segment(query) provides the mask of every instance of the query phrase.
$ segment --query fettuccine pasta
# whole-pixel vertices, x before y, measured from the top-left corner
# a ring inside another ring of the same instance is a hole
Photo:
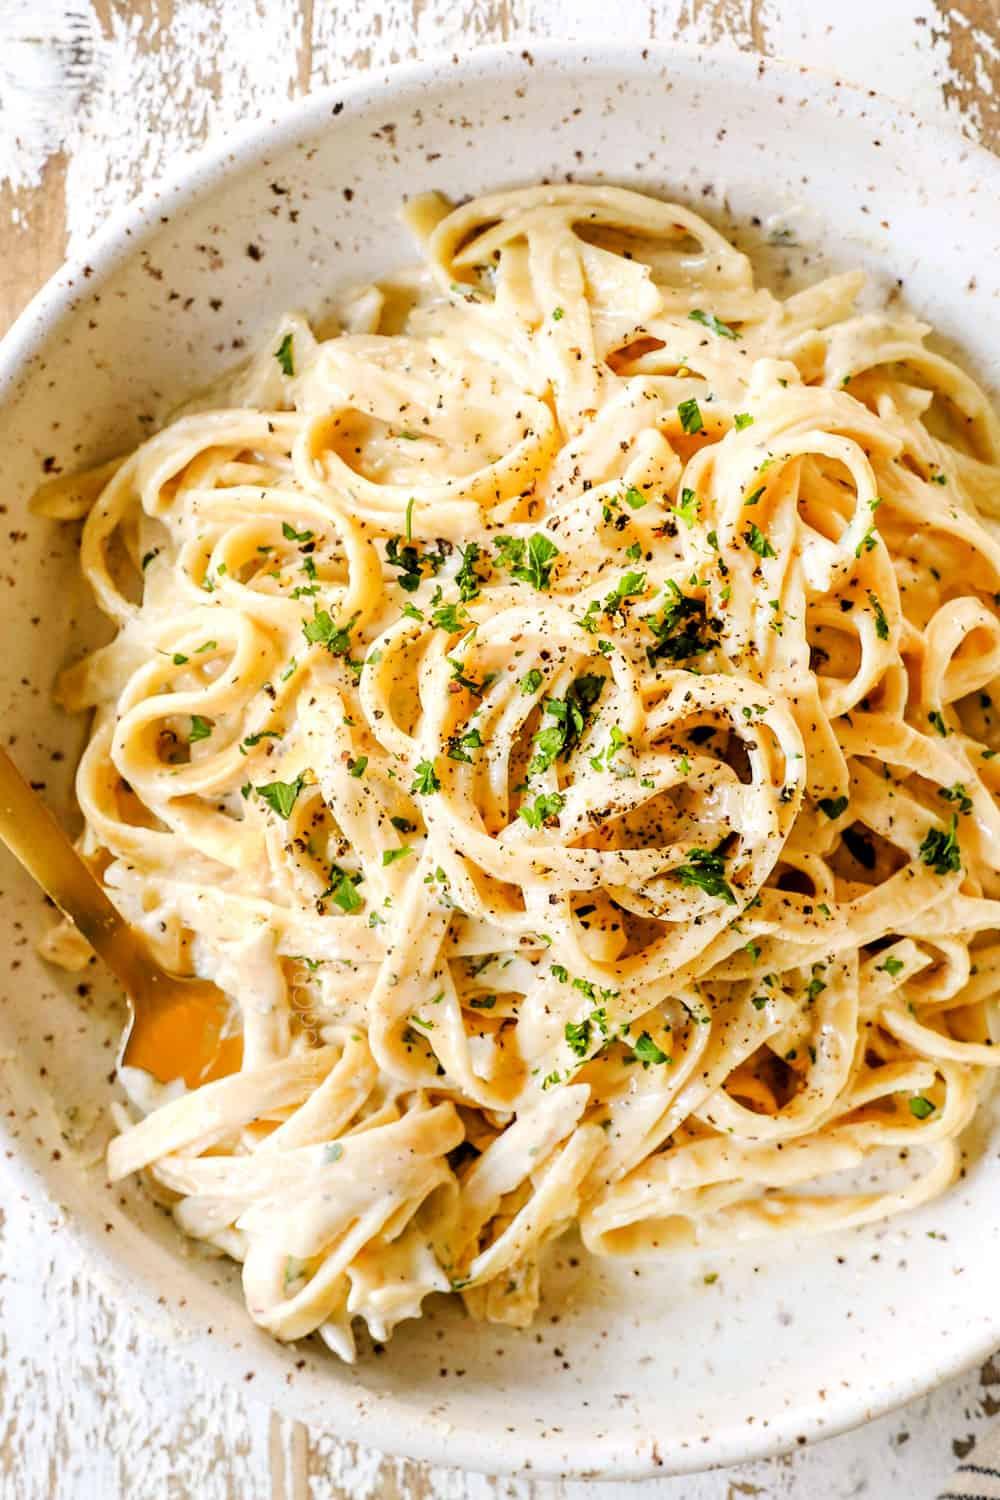
[[[1000,425],[971,378],[925,345],[928,328],[904,314],[856,314],[860,275],[838,275],[783,301],[755,285],[749,260],[690,210],[627,190],[570,185],[504,192],[453,207],[434,195],[409,206],[424,268],[344,294],[327,329],[289,315],[256,360],[121,461],[41,495],[39,509],[83,521],[81,563],[115,638],[62,674],[61,702],[95,718],[76,781],[90,855],[117,903],[170,968],[211,978],[231,997],[241,1070],[191,1090],[125,1075],[130,1104],[107,1156],[112,1179],[141,1171],[186,1233],[241,1261],[249,1314],[282,1341],[314,1333],[349,1360],[356,1317],[381,1341],[432,1292],[459,1291],[474,1316],[525,1326],[537,1306],[542,1247],[574,1222],[590,1252],[628,1257],[857,1226],[917,1206],[950,1186],[962,1164],[960,1138],[999,1059],[1000,853],[995,685],[1000,681]]]

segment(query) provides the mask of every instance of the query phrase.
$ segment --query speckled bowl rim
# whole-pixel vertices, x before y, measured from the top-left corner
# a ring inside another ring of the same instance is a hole
[[[725,65],[740,84],[758,78],[793,92],[810,89],[805,106],[824,110],[846,95],[856,98],[873,125],[893,133],[897,144],[916,137],[937,142],[943,162],[958,153],[978,161],[982,177],[1000,182],[1000,160],[956,131],[923,120],[909,107],[875,91],[842,81],[833,72],[759,54],[673,44],[521,39],[516,43],[475,47],[462,57],[439,51],[420,61],[396,64],[314,92],[196,152],[117,213],[43,285],[0,341],[0,403],[30,379],[45,342],[70,310],[85,272],[94,286],[137,255],[167,219],[205,197],[216,182],[325,127],[336,129],[331,106],[389,102],[397,92],[450,75],[467,84],[472,78],[515,76],[536,63],[626,72],[675,64],[690,69],[709,56],[715,69]],[[570,1464],[553,1435],[511,1434],[499,1420],[443,1429],[392,1395],[358,1403],[356,1388],[330,1381],[321,1406],[268,1369],[248,1393],[292,1417],[385,1452],[444,1466],[483,1472],[615,1481],[688,1473],[780,1455],[806,1442],[834,1436],[900,1407],[987,1358],[1000,1344],[1000,1299],[963,1345],[938,1352],[872,1400],[848,1389],[822,1408],[776,1412],[767,1429],[734,1423],[715,1432],[696,1450],[637,1442],[610,1434],[577,1443]],[[156,1287],[130,1279],[97,1223],[63,1215],[61,1228],[122,1298],[163,1328]],[[184,1312],[172,1311],[177,1352],[231,1385],[243,1380],[249,1349],[184,1326]],[[3,1173],[40,1207],[59,1212],[59,1199],[44,1154],[14,1137],[0,1114],[0,1139],[6,1147]]]

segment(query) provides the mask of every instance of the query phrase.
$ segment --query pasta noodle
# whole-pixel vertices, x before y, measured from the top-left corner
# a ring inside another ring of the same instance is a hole
[[[95,717],[77,779],[87,854],[100,857],[112,896],[168,965],[213,979],[230,997],[244,1048],[239,1072],[189,1091],[125,1074],[130,1103],[107,1155],[112,1178],[141,1170],[187,1233],[240,1260],[250,1315],[281,1340],[317,1332],[349,1360],[356,1317],[381,1341],[433,1291],[459,1290],[473,1315],[524,1326],[537,1307],[542,1247],[574,1222],[591,1252],[631,1256],[860,1225],[915,1206],[946,1189],[961,1168],[961,1136],[1000,1057],[1000,820],[996,806],[1000,648],[1000,425],[975,383],[924,343],[929,329],[908,316],[854,312],[861,276],[841,274],[783,300],[755,286],[749,260],[690,210],[627,190],[571,185],[503,192],[453,207],[434,195],[409,206],[424,269],[344,294],[325,337],[290,315],[258,358],[123,459],[38,501],[62,518],[85,515],[80,561],[115,637],[61,677],[62,704]]]

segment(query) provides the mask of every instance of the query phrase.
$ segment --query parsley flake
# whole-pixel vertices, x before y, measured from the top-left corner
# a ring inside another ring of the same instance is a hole
[[[691,398],[678,404],[677,408],[683,431],[687,434],[693,435],[702,431],[704,425],[699,405],[696,399]]]
[[[946,875],[961,869],[961,853],[957,835],[958,814],[952,814],[948,830],[930,829],[918,848],[922,862],[939,875]]]
[[[304,773],[300,773],[291,783],[276,781],[255,787],[258,796],[276,813],[285,820],[289,818],[298,797],[305,783]]]
[[[738,339],[740,335],[731,327],[719,319],[714,314],[705,312],[699,309],[695,309],[688,313],[689,320],[697,322],[709,329],[718,336],[733,340]]]
[[[700,889],[709,895],[733,905],[737,904],[733,891],[724,877],[725,864],[718,852],[702,848],[694,848],[689,851],[689,860],[673,869],[670,874],[683,885]]]
[[[411,789],[412,794],[428,795],[440,791],[440,781],[432,762],[427,760],[422,760],[415,766],[415,776]]]
[[[286,333],[274,354],[285,376],[293,376],[295,372],[294,365],[293,337],[291,333]]]

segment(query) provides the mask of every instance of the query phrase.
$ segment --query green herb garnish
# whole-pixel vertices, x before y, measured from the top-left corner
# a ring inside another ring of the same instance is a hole
[[[689,319],[703,325],[719,336],[734,340],[740,337],[735,330],[711,313],[707,313],[699,309],[695,309],[688,313]]]
[[[466,547],[461,549],[462,562],[455,579],[462,601],[467,602],[477,596],[484,581],[484,577],[476,572],[476,564],[481,556],[481,549],[477,543],[471,541]]]
[[[930,829],[918,848],[921,860],[937,874],[944,875],[961,870],[961,853],[957,835],[958,814],[952,814],[948,830]]]
[[[829,819],[833,820],[841,816],[848,806],[849,800],[848,796],[844,795],[835,798],[824,798],[819,800],[818,806]]]
[[[255,788],[258,796],[281,817],[287,820],[305,783],[304,773],[300,773],[291,783],[276,781]]]
[[[322,645],[334,656],[346,656],[350,649],[350,633],[359,616],[359,612],[355,613],[345,625],[337,625],[326,610],[322,610],[315,604],[313,618],[302,622],[303,635],[308,643]]]
[[[544,534],[536,533],[527,539],[500,535],[493,541],[499,564],[509,570],[514,579],[530,584],[538,590],[549,589],[551,571],[555,558],[560,555],[560,549]]]
[[[689,528],[693,528],[699,512],[699,501],[694,491],[688,488],[682,488],[679,504],[672,508],[674,513],[683,524]]]
[[[274,355],[286,377],[294,375],[293,334],[286,333]]]
[[[643,1032],[632,1044],[632,1049],[636,1057],[646,1066],[668,1064],[673,1060],[657,1046],[647,1032]]]
[[[751,523],[743,535],[743,539],[754,553],[763,559],[776,558],[776,552],[765,535],[761,531],[755,523]]]
[[[438,791],[440,787],[440,782],[432,762],[422,759],[415,767],[415,778],[411,787],[411,794],[428,795]]]
[[[889,637],[889,625],[883,609],[877,597],[872,591],[868,591],[868,598],[874,613],[877,638],[886,641]]]
[[[603,690],[605,679],[597,674],[583,674],[570,685],[564,700],[546,699],[544,703],[545,714],[556,721],[538,731],[534,738],[535,753],[528,767],[529,775],[547,770],[557,757],[566,760],[581,740],[589,722],[590,711],[598,700]]]
[[[703,431],[703,418],[696,398],[691,398],[678,404],[677,408],[683,431],[687,434],[693,435]]]
[[[700,889],[709,895],[722,900],[727,904],[737,904],[733,891],[724,877],[725,864],[718,852],[702,848],[690,849],[688,862],[676,867],[669,873],[683,885]]]
[[[518,816],[532,828],[536,830],[559,815],[565,804],[565,795],[556,793],[538,795],[532,805],[524,804],[519,809]]]
[[[722,626],[720,620],[707,617],[706,600],[684,594],[674,580],[667,580],[668,600],[659,616],[645,616],[645,622],[656,638],[658,644],[647,648],[647,657],[651,666],[660,658],[670,661],[681,661],[702,653],[719,645],[719,636]]]

